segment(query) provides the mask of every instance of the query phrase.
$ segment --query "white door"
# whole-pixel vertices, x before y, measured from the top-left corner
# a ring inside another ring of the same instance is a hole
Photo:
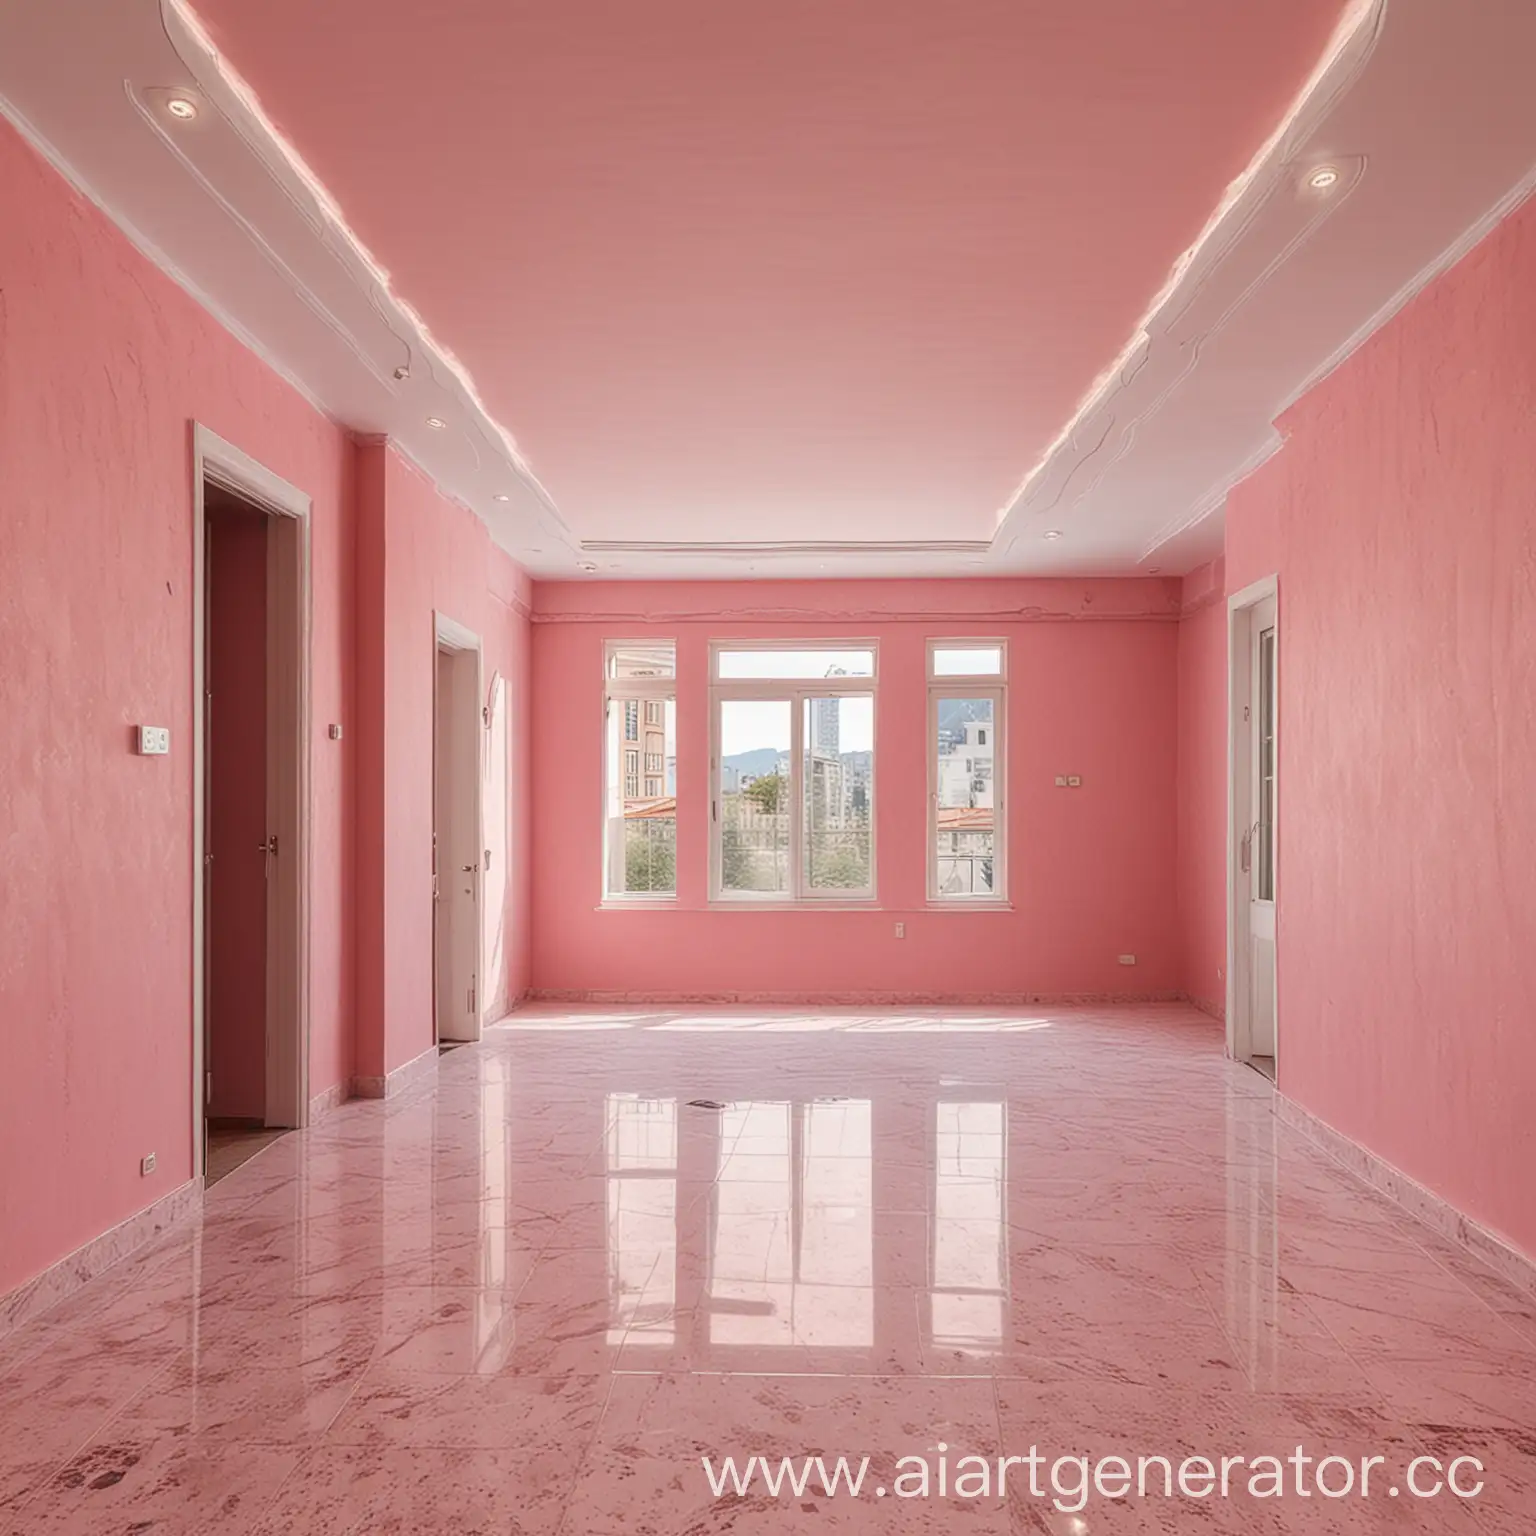
[[[489,720],[484,732],[483,811],[485,833],[482,874],[483,926],[481,953],[481,1008],[496,1007],[504,995],[507,957],[505,926],[510,860],[509,751],[510,747],[506,681],[498,676],[492,679],[489,695]]]
[[[481,828],[481,715],[478,650],[440,648],[437,657],[435,740],[435,952],[437,1037],[442,1041],[459,1042],[479,1040],[481,1013],[479,993],[482,859]]]
[[[1275,862],[1277,629],[1275,597],[1265,598],[1251,610],[1249,633],[1249,817],[1240,858],[1248,878],[1248,1007],[1250,1055],[1270,1057],[1275,1056],[1276,1024],[1276,977]]]

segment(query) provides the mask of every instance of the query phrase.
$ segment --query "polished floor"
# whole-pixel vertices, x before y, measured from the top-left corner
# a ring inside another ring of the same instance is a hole
[[[356,1536],[875,1531],[1007,1533],[1536,1532],[1536,1303],[1368,1192],[1273,1117],[1269,1082],[1222,1059],[1218,1028],[1190,1009],[1173,1007],[941,1013],[530,1010],[441,1062],[437,1078],[388,1103],[357,1102],[268,1147],[209,1191],[201,1215],[0,1344],[0,1528],[7,1532]],[[1016,1485],[1007,1497],[712,1496],[699,1457],[865,1454],[884,1481],[900,1456],[980,1455],[1288,1456],[1299,1443],[1314,1457],[1477,1457],[1486,1469],[1479,1499],[1386,1497],[1093,1498],[1073,1512]]]

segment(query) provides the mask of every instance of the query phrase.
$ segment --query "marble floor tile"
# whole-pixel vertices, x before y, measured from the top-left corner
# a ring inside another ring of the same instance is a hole
[[[311,1132],[286,1136],[219,1182],[200,1211],[0,1345],[0,1530],[156,1536],[519,1536],[739,1536],[800,1531],[1086,1536],[1160,1532],[1529,1536],[1536,1522],[1536,1300],[1411,1221],[1275,1117],[1270,1084],[1223,1059],[1220,1029],[1183,1006],[1016,1009],[572,1008],[528,1008],[397,1099],[345,1105]],[[1035,1445],[1066,1455],[1382,1455],[1396,1474],[1415,1456],[1479,1458],[1485,1487],[1478,1498],[1091,1499],[1077,1511],[996,1478],[996,1461]],[[785,1483],[714,1494],[700,1458],[868,1457],[861,1496]],[[942,1456],[991,1462],[987,1489],[936,1488]],[[936,1482],[921,1500],[893,1494],[901,1456],[928,1458]]]

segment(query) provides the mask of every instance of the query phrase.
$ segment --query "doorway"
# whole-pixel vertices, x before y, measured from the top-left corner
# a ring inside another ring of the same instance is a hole
[[[482,1009],[481,987],[482,911],[484,867],[484,812],[482,798],[482,738],[487,722],[481,695],[481,653],[479,636],[440,614],[436,618],[434,710],[433,942],[435,1039],[441,1048],[480,1040]]]
[[[1228,1050],[1235,1059],[1249,1063],[1273,1081],[1277,1078],[1277,959],[1278,635],[1277,581],[1270,577],[1234,596],[1229,603],[1229,819]]]
[[[194,433],[195,510],[194,573],[194,1166],[208,1184],[226,1175],[276,1137],[307,1122],[308,590],[308,498],[199,426]]]

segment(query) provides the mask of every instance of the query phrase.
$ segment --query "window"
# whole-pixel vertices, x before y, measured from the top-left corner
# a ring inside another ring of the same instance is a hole
[[[1004,757],[1006,651],[1002,641],[936,641],[929,644],[929,898],[937,902],[983,902],[1006,900],[1005,866]]]
[[[1001,643],[940,642],[930,646],[930,676],[934,678],[955,677],[1002,677],[1004,649]]]
[[[728,901],[871,900],[875,892],[873,829],[873,725],[876,652],[872,645],[771,646],[730,643],[713,647],[713,737],[711,825],[712,897]]]
[[[675,648],[672,642],[608,642],[605,654],[604,896],[611,899],[665,899],[675,897],[675,842],[676,820],[675,779]]]

